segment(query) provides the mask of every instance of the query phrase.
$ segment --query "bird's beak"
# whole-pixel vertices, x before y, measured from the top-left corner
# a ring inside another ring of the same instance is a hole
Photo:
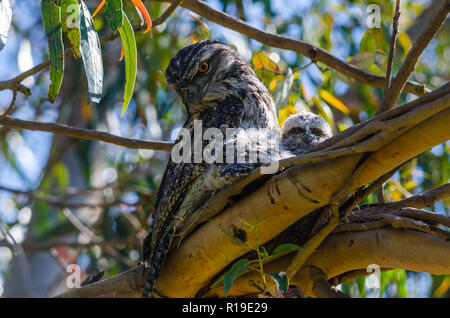
[[[183,101],[183,102],[191,104],[198,104],[199,102],[198,93],[199,89],[194,85],[190,84],[186,82],[180,82],[180,83],[176,85],[176,89]]]

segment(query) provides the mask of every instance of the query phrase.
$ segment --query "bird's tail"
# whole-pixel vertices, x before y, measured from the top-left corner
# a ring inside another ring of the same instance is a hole
[[[158,241],[156,247],[151,253],[151,258],[149,266],[147,270],[148,274],[143,293],[142,298],[151,298],[152,296],[154,286],[159,276],[162,267],[165,261],[168,251],[173,235],[173,229],[166,232],[164,236]]]

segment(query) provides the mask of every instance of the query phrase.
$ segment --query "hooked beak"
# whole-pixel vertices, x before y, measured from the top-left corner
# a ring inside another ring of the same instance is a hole
[[[199,94],[199,88],[193,85],[186,82],[180,82],[180,83],[176,85],[176,89],[183,101],[183,102],[191,104],[198,104],[202,98],[198,98],[203,94]]]

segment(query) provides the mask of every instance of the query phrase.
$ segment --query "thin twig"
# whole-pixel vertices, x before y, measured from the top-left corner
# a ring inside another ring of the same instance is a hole
[[[31,200],[35,200],[44,202],[59,208],[67,207],[72,208],[84,208],[88,207],[93,208],[108,208],[114,206],[122,205],[127,206],[136,206],[142,203],[141,201],[134,203],[128,203],[121,200],[116,200],[108,202],[103,201],[101,202],[94,202],[90,203],[86,202],[68,202],[68,200],[61,200],[60,198],[53,196],[45,196],[38,193],[34,191],[24,191],[10,188],[0,185],[0,190],[6,191],[11,193],[25,195]]]
[[[8,116],[13,112],[15,103],[16,101],[17,95],[17,91],[15,90],[13,90],[13,96],[10,104],[7,110],[1,115],[0,114],[0,119],[4,118]]]
[[[60,241],[56,242],[36,243],[37,244],[30,243],[26,243],[20,244],[24,251],[28,252],[32,252],[47,251],[53,248],[62,246],[74,248],[78,249],[82,249],[89,248],[94,246],[109,247],[114,247],[120,245],[128,244],[130,243],[128,239],[124,240],[112,241],[94,242],[84,243],[72,242],[68,242]],[[0,246],[5,247],[10,247],[9,243],[0,241]]]
[[[159,17],[153,21],[153,26],[156,26],[162,24],[171,16],[178,6],[180,6],[184,0],[175,0],[163,13],[160,17]]]
[[[352,223],[350,224],[342,223],[333,231],[336,233],[346,231],[365,231],[372,230],[384,227],[388,225],[394,228],[402,228],[415,230],[435,235],[444,239],[450,240],[450,233],[447,231],[438,227],[430,225],[419,220],[415,220],[410,218],[400,216],[386,213],[387,214],[381,214],[365,216],[363,215],[360,217],[368,220],[368,222],[360,223]]]
[[[6,117],[4,118],[0,118],[0,125],[10,128],[44,131],[58,134],[70,137],[88,140],[96,140],[118,145],[129,148],[136,149],[148,149],[170,151],[174,143],[161,141],[150,141],[128,138],[118,136],[107,133],[87,129],[77,128],[55,123],[47,123],[22,120],[10,117]]]
[[[397,36],[398,36],[398,21],[401,13],[400,10],[400,0],[396,0],[396,4],[395,11],[393,19],[393,27],[391,40],[388,61],[387,68],[385,85],[384,90],[384,95],[386,95],[390,86],[391,82],[391,77],[393,61],[395,53]]]
[[[63,213],[70,222],[83,234],[91,241],[95,243],[99,243],[100,242],[96,235],[77,218],[68,208],[64,208]],[[116,250],[110,247],[106,246],[104,249],[106,253],[107,253],[122,262],[129,267],[134,267],[132,266],[136,265],[127,258],[123,256]]]

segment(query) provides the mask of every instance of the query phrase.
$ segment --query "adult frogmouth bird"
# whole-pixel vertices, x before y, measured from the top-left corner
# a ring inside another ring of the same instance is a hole
[[[239,152],[235,146],[227,147],[239,138],[238,134],[226,136],[226,129],[239,128],[246,130],[256,129],[260,136],[269,136],[272,131],[279,129],[274,103],[266,87],[243,58],[224,43],[216,41],[203,41],[188,46],[179,51],[171,61],[166,71],[167,82],[175,88],[187,110],[188,117],[182,131],[187,134],[180,134],[177,140],[177,144],[182,141],[200,144],[202,150],[214,138],[223,151],[223,158],[229,159],[227,155],[235,160],[209,162],[204,159],[196,161],[195,145],[193,153],[186,155],[183,148],[183,160],[179,162],[175,160],[173,151],[162,180],[152,214],[152,229],[144,241],[143,254],[148,276],[144,289],[143,297],[151,297],[159,274],[174,236],[179,234],[187,219],[192,219],[192,215],[208,201],[213,194],[235,181],[259,165],[266,153],[258,151],[256,161],[238,162],[237,155],[248,156],[254,143],[249,142]],[[221,148],[218,137],[212,137],[210,131],[222,132],[224,136]],[[197,123],[201,123],[200,129],[204,136],[199,139],[194,138]],[[254,146],[266,150],[262,137]]]

